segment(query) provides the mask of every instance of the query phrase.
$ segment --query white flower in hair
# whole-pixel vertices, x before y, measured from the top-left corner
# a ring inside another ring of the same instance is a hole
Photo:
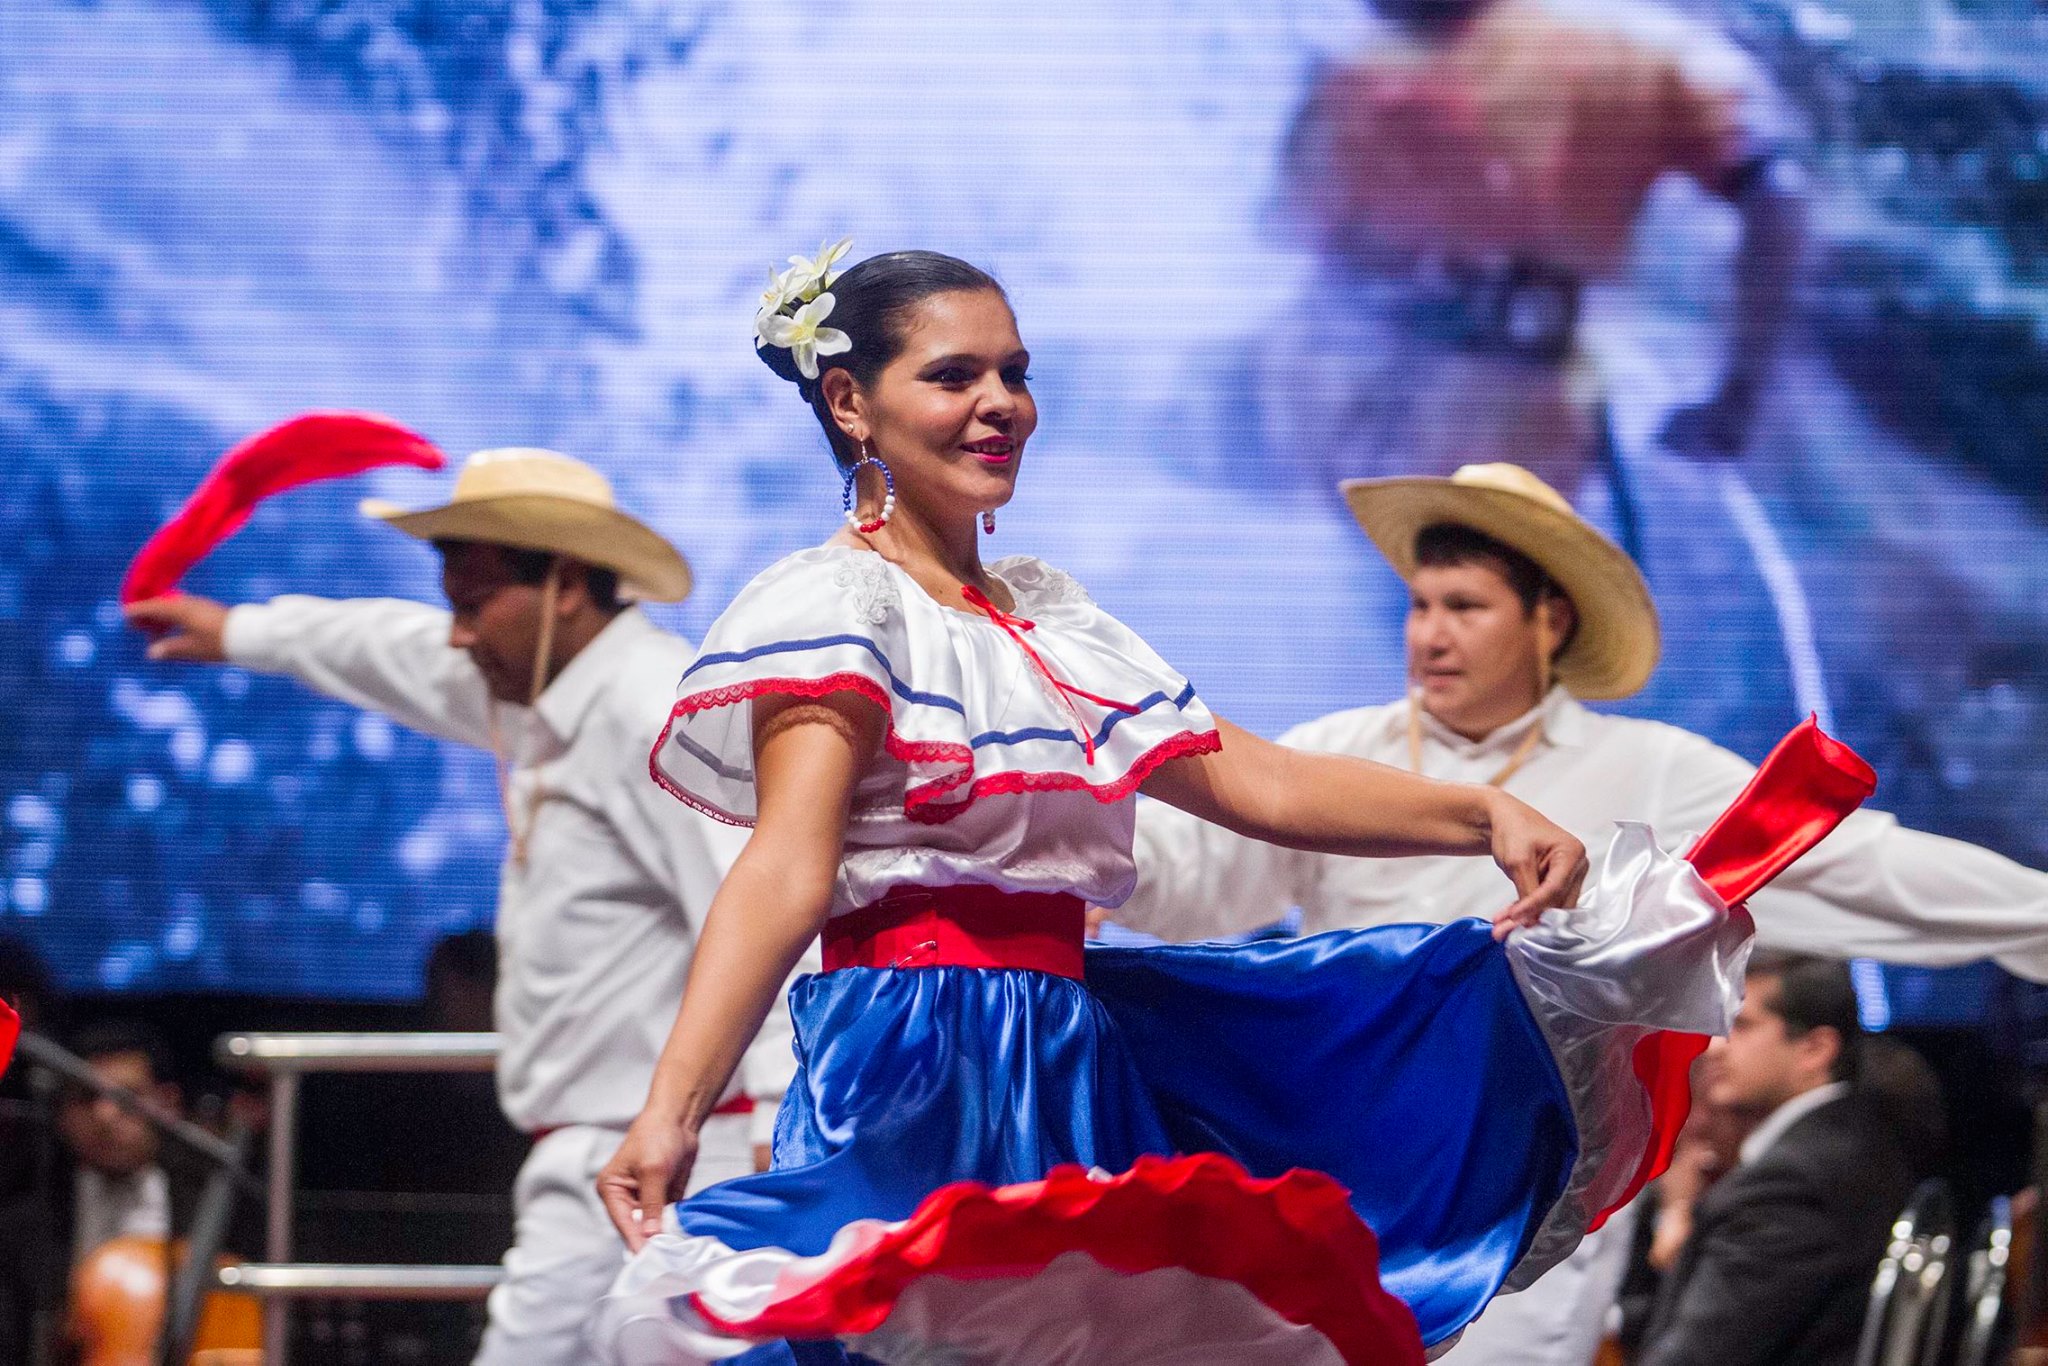
[[[839,354],[852,349],[852,339],[844,331],[820,326],[831,313],[836,301],[830,292],[820,294],[813,300],[805,303],[791,316],[765,314],[757,319],[757,332],[765,343],[790,349],[797,368],[806,379],[815,380],[819,377],[818,357]]]
[[[760,312],[764,314],[779,313],[790,305],[802,301],[801,286],[796,268],[792,267],[779,272],[770,269],[768,286],[762,291],[760,298]]]
[[[767,329],[768,320],[782,314],[792,305],[803,301],[794,267],[778,272],[771,270],[768,287],[762,291],[755,321],[757,350],[769,344]]]
[[[831,268],[850,251],[851,238],[843,238],[835,243],[822,244],[815,259],[793,254],[789,259],[789,267],[778,279],[786,279],[796,298],[806,301],[814,300],[838,278],[838,273]]]

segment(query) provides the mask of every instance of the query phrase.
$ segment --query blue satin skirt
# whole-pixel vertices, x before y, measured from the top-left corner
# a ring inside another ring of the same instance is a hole
[[[713,1186],[675,1207],[683,1233],[715,1237],[736,1251],[775,1246],[804,1256],[823,1253],[840,1227],[859,1219],[904,1220],[936,1188],[962,1179],[997,1185],[1036,1180],[1067,1162],[1121,1173],[1141,1154],[1225,1153],[1262,1178],[1305,1167],[1334,1176],[1380,1242],[1382,1283],[1414,1310],[1425,1344],[1441,1341],[1475,1318],[1529,1244],[1568,1179],[1578,1145],[1564,1084],[1489,926],[1475,919],[1446,926],[1386,926],[1260,943],[1088,949],[1085,982],[1037,972],[954,967],[846,969],[802,979],[791,994],[800,1070],[777,1118],[773,1171]]]

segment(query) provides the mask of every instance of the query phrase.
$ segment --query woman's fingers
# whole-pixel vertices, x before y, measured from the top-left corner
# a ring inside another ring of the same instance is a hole
[[[1586,860],[1583,849],[1575,839],[1546,851],[1539,882],[1529,899],[1540,904],[1542,910],[1575,907],[1584,879]]]
[[[672,1168],[658,1161],[648,1160],[641,1165],[638,1176],[639,1206],[635,1212],[638,1217],[638,1230],[642,1244],[660,1232],[661,1214],[669,1200],[669,1189],[673,1175]]]
[[[638,1194],[638,1182],[632,1171],[607,1168],[598,1179],[599,1192],[608,1215],[631,1251],[637,1252],[645,1243],[647,1237],[643,1233],[642,1204]]]
[[[1514,903],[1494,918],[1493,925],[1493,936],[1495,940],[1504,940],[1514,929],[1531,927],[1538,922],[1545,908],[1528,897]]]
[[[1565,898],[1561,904],[1568,908],[1576,907],[1580,904],[1584,891],[1586,881],[1590,873],[1590,863],[1582,847],[1573,864]]]
[[[1588,869],[1584,846],[1570,835],[1553,827],[1553,838],[1533,845],[1527,853],[1509,860],[1507,870],[1516,887],[1519,898],[1494,919],[1494,937],[1501,940],[1514,929],[1534,925],[1547,910],[1576,906]]]
[[[636,1252],[660,1231],[662,1214],[675,1189],[685,1184],[694,1156],[694,1144],[670,1134],[635,1128],[601,1171],[596,1183],[605,1210],[631,1251]]]

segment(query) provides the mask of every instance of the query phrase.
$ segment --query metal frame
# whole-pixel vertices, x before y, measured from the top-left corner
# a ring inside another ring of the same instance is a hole
[[[1938,1354],[1947,1334],[1949,1271],[1956,1245],[1952,1198],[1945,1182],[1929,1179],[1918,1188],[1892,1227],[1889,1245],[1874,1277],[1855,1366],[1921,1366]]]
[[[503,1278],[500,1266],[432,1266],[375,1264],[267,1263],[224,1266],[217,1275],[221,1287],[261,1297],[268,1301],[299,1299],[469,1300],[486,1295]]]
[[[1968,1273],[1962,1311],[1964,1320],[1962,1342],[1957,1357],[1958,1366],[1988,1366],[2010,1325],[2008,1273],[2013,1237],[2011,1199],[2002,1196],[1993,1198],[1967,1261]]]
[[[290,1301],[302,1298],[464,1300],[482,1298],[503,1277],[500,1266],[400,1266],[305,1264],[292,1262],[296,1137],[301,1080],[310,1073],[487,1072],[494,1069],[500,1046],[494,1033],[287,1033],[226,1035],[215,1041],[215,1060],[226,1069],[268,1076],[271,1102],[265,1262],[224,1268],[218,1275],[221,1286],[263,1297],[264,1366],[287,1366]]]

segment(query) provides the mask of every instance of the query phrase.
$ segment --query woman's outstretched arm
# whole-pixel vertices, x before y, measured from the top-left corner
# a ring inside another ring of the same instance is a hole
[[[885,720],[877,706],[849,693],[818,700],[760,699],[753,705],[757,820],[752,834],[714,898],[692,957],[682,1003],[654,1076],[646,1104],[597,1180],[600,1194],[615,1225],[635,1252],[658,1230],[662,1209],[681,1194],[696,1156],[698,1131],[717,1103],[792,967],[827,919],[853,792],[860,774],[880,743]]]
[[[1245,836],[1312,852],[1374,857],[1490,854],[1512,881],[1517,898],[1495,919],[1497,933],[1534,922],[1545,910],[1575,905],[1588,868],[1583,843],[1523,803],[1494,788],[1435,780],[1355,757],[1291,749],[1258,737],[1218,718],[1223,745],[1214,753],[1173,760],[1156,769],[1143,786],[1145,794]]]

